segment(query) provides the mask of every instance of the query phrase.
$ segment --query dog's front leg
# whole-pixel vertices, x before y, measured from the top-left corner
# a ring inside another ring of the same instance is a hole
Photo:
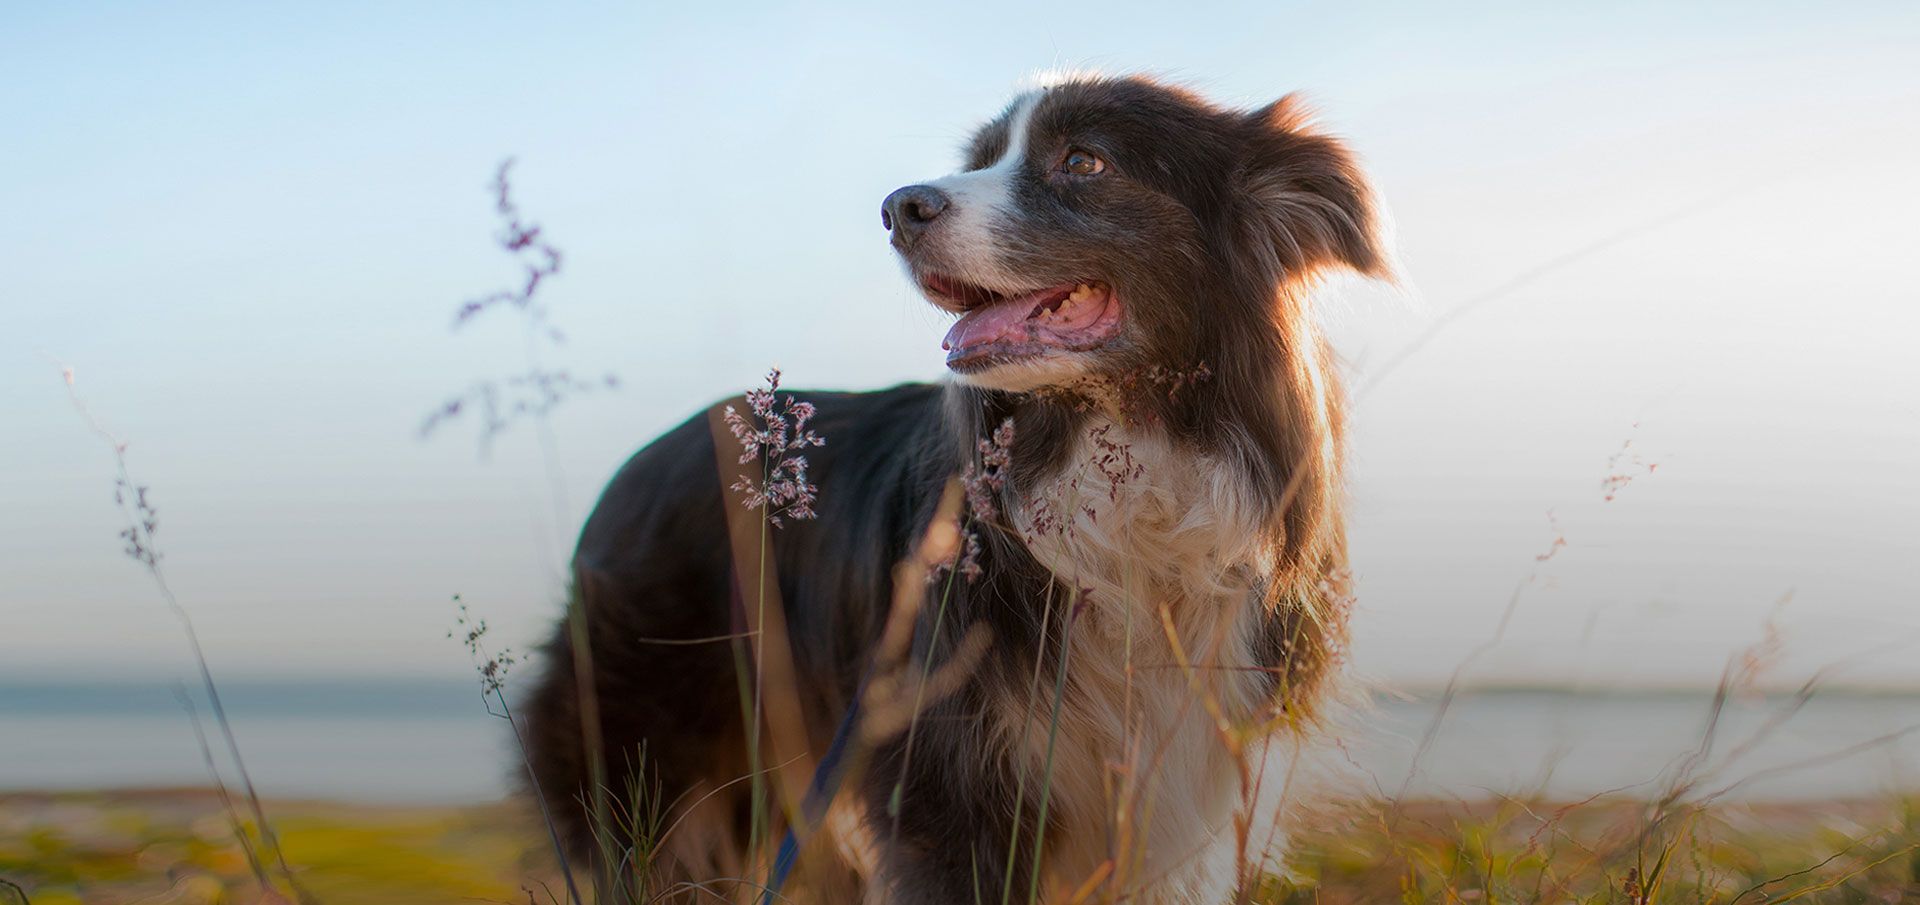
[[[880,856],[869,905],[972,905],[1005,901],[1026,902],[1032,876],[1033,802],[1027,801],[1024,815],[1015,814],[1017,790],[1011,780],[1016,772],[984,743],[976,713],[970,721],[961,709],[941,706],[924,715],[908,753],[906,738],[897,739],[878,751],[864,790],[870,827]],[[1017,840],[1014,834],[1016,821],[1021,823]]]

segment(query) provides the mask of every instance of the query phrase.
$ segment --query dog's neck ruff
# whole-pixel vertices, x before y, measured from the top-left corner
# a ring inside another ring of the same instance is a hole
[[[1014,523],[1030,552],[1066,586],[1088,592],[1095,600],[1174,603],[1243,598],[1272,567],[1270,547],[1264,536],[1265,514],[1246,477],[1222,461],[1200,452],[1179,448],[1161,431],[1128,426],[1117,419],[1097,418],[1082,427],[1066,464],[1053,479],[1042,482],[1018,500]]]

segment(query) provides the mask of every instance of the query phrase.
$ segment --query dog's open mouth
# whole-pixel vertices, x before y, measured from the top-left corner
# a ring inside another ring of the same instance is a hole
[[[943,341],[949,367],[962,372],[1057,352],[1083,352],[1102,346],[1119,334],[1122,305],[1109,284],[1098,281],[1082,281],[1015,293],[1002,293],[935,274],[922,277],[923,288],[941,306],[961,313]]]

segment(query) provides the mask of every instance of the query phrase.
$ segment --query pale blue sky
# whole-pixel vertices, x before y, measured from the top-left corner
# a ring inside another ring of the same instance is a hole
[[[869,387],[939,375],[942,322],[901,281],[876,217],[887,190],[949,170],[960,138],[1032,73],[1055,65],[1170,74],[1228,102],[1253,104],[1304,89],[1368,160],[1394,213],[1412,297],[1339,286],[1334,307],[1340,349],[1362,376],[1455,306],[1563,254],[1629,230],[1632,235],[1465,314],[1359,403],[1352,530],[1362,603],[1355,657],[1364,672],[1409,681],[1442,676],[1492,633],[1515,583],[1538,570],[1507,638],[1477,669],[1495,679],[1675,681],[1711,678],[1731,650],[1758,638],[1779,597],[1792,671],[1854,657],[1861,679],[1920,678],[1920,375],[1916,145],[1920,143],[1920,9],[1910,4],[1543,5],[1153,4],[786,7],[750,3],[654,12],[636,5],[419,4],[6,6],[0,13],[0,250],[0,672],[151,673],[181,666],[177,631],[117,547],[110,458],[66,404],[55,361],[71,364],[96,411],[130,441],[132,463],[160,506],[166,562],[218,665],[236,673],[448,675],[465,657],[445,636],[458,591],[507,638],[530,643],[555,611],[555,528],[530,434],[510,435],[484,464],[462,432],[418,442],[417,419],[446,393],[516,364],[517,335],[504,321],[449,335],[449,312],[514,276],[492,247],[486,182],[499,158],[517,154],[519,199],[570,256],[550,295],[576,369],[619,373],[626,389],[572,405],[555,421],[567,485],[567,537],[617,463],[658,431],[779,363],[797,386]],[[1609,458],[1628,441],[1659,470],[1603,500]],[[1569,546],[1541,566],[1552,509]]]

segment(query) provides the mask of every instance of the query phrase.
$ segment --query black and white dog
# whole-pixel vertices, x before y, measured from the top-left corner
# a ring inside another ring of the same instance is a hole
[[[830,836],[869,903],[968,903],[1091,890],[1088,900],[1215,905],[1229,899],[1268,844],[1253,817],[1266,740],[1310,735],[1346,638],[1342,387],[1309,298],[1319,278],[1337,271],[1387,276],[1372,195],[1353,157],[1290,97],[1254,110],[1226,109],[1153,79],[1071,78],[1022,95],[972,137],[960,173],[895,191],[882,206],[892,243],[928,300],[958,317],[944,343],[953,381],[863,393],[802,393],[828,446],[808,453],[818,516],[770,533],[800,699],[817,757],[856,696],[893,601],[893,568],[924,532],[946,483],[1006,446],[989,513],[975,512],[966,577],[929,584],[911,655],[930,670],[954,656],[958,629],[985,625],[992,642],[966,666],[964,681],[915,714],[916,730],[880,741],[828,820]],[[738,507],[706,419],[697,417],[641,450],[612,481],[583,531],[573,565],[585,633],[560,628],[529,706],[534,773],[573,847],[592,851],[576,639],[589,637],[600,752],[616,800],[640,781],[672,802],[677,823],[654,867],[661,876],[696,882],[738,875],[747,839],[747,743],[733,646],[740,631],[725,507]]]

